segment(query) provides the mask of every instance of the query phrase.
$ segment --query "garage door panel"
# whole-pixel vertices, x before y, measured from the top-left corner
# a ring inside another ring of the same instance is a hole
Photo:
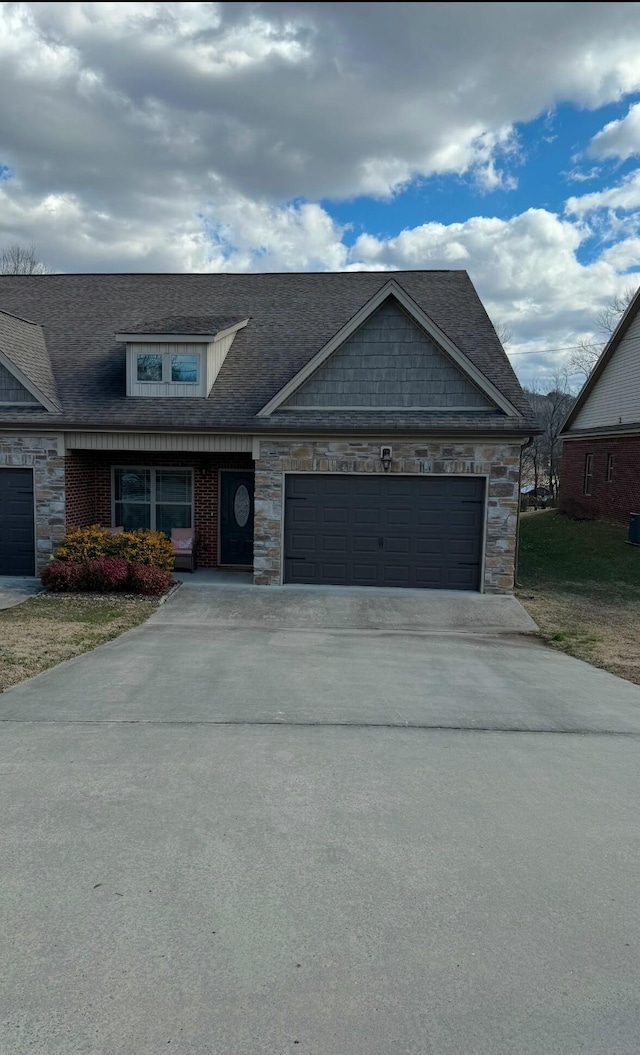
[[[286,478],[285,541],[285,582],[463,589],[479,589],[484,498],[484,479],[452,477],[318,474],[299,476],[288,474]],[[305,513],[304,550],[299,549],[297,511],[303,503],[295,501],[301,487],[307,494],[306,506],[316,513]],[[306,561],[295,560],[302,555],[307,557]]]
[[[317,541],[315,533],[306,534],[296,531],[291,534],[290,542],[291,556],[296,557],[307,554],[315,554],[317,546]]]
[[[418,564],[415,568],[414,573],[414,584],[416,588],[431,589],[435,589],[450,588],[444,578],[443,570],[441,566],[435,566]]]
[[[370,508],[360,506],[353,510],[353,522],[356,527],[379,527],[381,520],[381,511],[376,508]]]
[[[346,527],[348,520],[348,510],[344,507],[339,507],[332,504],[321,510],[319,518],[320,522],[323,526],[337,526]]]
[[[343,534],[341,535],[323,535],[322,542],[322,552],[328,554],[333,554],[338,553],[346,555],[348,548],[348,538]]]
[[[416,539],[415,546],[416,558],[423,559],[428,557],[433,558],[442,559],[445,544],[445,540],[440,537],[431,538],[427,537],[421,537]]]
[[[443,509],[439,508],[433,508],[429,509],[420,509],[416,511],[415,520],[417,528],[422,529],[427,529],[432,528],[438,530],[443,528],[445,520],[445,513]]]
[[[398,527],[402,527],[407,528],[411,526],[413,518],[413,510],[406,506],[400,508],[391,508],[387,509],[384,519],[385,526],[391,529]]]
[[[354,560],[352,565],[349,585],[378,585],[379,564],[371,562],[363,562],[359,560]]]
[[[296,527],[303,526],[310,526],[315,527],[318,522],[320,511],[317,506],[304,504],[299,504],[297,501],[290,504],[288,512],[290,516],[290,523]]]
[[[33,575],[35,571],[34,509],[33,500],[33,472],[29,469],[13,469],[1,468],[0,473],[0,575]]]
[[[385,538],[383,547],[385,559],[395,559],[400,557],[409,558],[412,554],[412,549],[414,548],[412,544],[414,540],[410,537],[402,537],[398,538]]]
[[[355,556],[359,556],[365,554],[378,554],[379,546],[378,536],[366,535],[358,533],[352,536],[352,551]]]

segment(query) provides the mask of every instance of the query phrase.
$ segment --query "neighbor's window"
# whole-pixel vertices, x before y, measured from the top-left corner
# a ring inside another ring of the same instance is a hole
[[[584,477],[583,492],[585,496],[590,496],[592,492],[593,461],[593,454],[587,454],[585,458]]]
[[[607,482],[612,482],[613,478],[614,464],[614,458],[613,454],[609,454],[607,458],[607,473],[606,478]]]
[[[191,469],[115,468],[113,482],[113,526],[122,526],[126,530],[134,530],[138,528],[152,528],[163,532],[169,537],[172,528],[191,528],[193,519],[193,474]]]
[[[167,382],[194,384],[198,384],[199,355],[195,353],[189,354],[172,354],[168,352],[159,352],[157,353],[137,353],[136,358],[136,377],[138,382],[160,383]]]
[[[171,356],[171,380],[174,382],[197,383],[198,379],[198,355],[192,355],[178,354]]]
[[[163,356],[160,354],[139,354],[137,357],[137,380],[145,382],[161,382],[163,370]]]

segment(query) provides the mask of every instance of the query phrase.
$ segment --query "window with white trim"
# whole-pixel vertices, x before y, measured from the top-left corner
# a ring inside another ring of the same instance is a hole
[[[122,526],[126,531],[140,528],[155,529],[170,536],[172,528],[191,528],[193,524],[193,470],[180,468],[115,467],[113,471],[113,526]]]
[[[593,464],[593,454],[591,453],[585,456],[584,476],[583,485],[583,494],[586,496],[590,496],[592,492]]]
[[[606,478],[607,482],[613,482],[614,464],[614,455],[610,453],[607,457],[607,473]]]

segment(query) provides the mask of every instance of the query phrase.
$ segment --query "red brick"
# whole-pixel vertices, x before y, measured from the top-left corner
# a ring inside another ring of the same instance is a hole
[[[196,560],[200,567],[215,567],[218,562],[218,485],[220,469],[254,469],[250,454],[218,454],[196,453],[173,454],[130,452],[93,452],[76,451],[66,455],[66,526],[88,526],[95,523],[111,526],[111,470],[113,466],[162,467],[186,467],[194,469],[194,524],[197,539]]]
[[[640,512],[640,435],[624,437],[571,440],[565,440],[563,447],[562,468],[560,486],[560,508],[568,511],[577,510],[601,518],[619,522],[626,522],[631,512]],[[593,472],[590,497],[583,494],[586,454],[593,454]],[[607,482],[607,463],[609,454],[613,455],[613,477],[611,482]]]

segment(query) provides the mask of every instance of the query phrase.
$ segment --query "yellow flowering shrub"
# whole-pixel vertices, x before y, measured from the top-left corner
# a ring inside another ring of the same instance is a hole
[[[92,525],[91,527],[70,529],[65,535],[55,553],[56,560],[81,563],[107,557],[119,557],[132,565],[136,564],[159,567],[169,572],[173,570],[173,550],[170,542],[162,532],[143,529],[115,534],[111,534],[107,529],[99,525]]]

